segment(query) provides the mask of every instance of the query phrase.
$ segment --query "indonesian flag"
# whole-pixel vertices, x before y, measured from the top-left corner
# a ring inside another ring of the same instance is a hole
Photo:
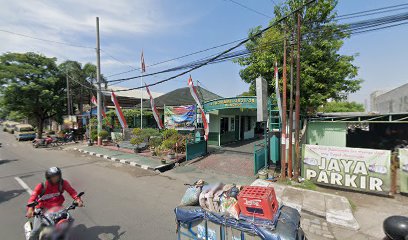
[[[207,121],[204,110],[201,104],[195,87],[192,80],[191,75],[188,81],[188,85],[190,89],[190,92],[196,103],[199,108],[200,108],[203,122],[205,135],[204,136],[205,141],[209,140],[208,139],[209,130]]]
[[[91,100],[92,104],[95,104],[93,105],[98,106],[96,97],[94,96],[92,96]],[[102,111],[102,116],[105,118],[107,118],[105,111],[102,109],[101,113]]]
[[[112,90],[111,95],[111,99],[115,107],[116,114],[118,117],[120,123],[123,129],[129,128],[128,127],[125,117],[124,119],[124,117],[123,113],[118,102],[116,98],[116,96]]]
[[[276,78],[275,85],[275,92],[277,100],[277,103],[279,111],[279,115],[282,120],[282,109],[280,93],[279,88],[279,82],[278,71],[277,62],[275,62],[275,80]]]
[[[145,84],[147,92],[150,98],[151,107],[152,109],[153,115],[156,121],[159,128],[159,129],[163,129],[164,127],[164,126],[160,117],[157,109],[155,105],[154,100],[149,89],[147,85]]]
[[[143,50],[142,49],[141,58],[141,71],[143,74],[146,70],[146,68],[144,58]]]

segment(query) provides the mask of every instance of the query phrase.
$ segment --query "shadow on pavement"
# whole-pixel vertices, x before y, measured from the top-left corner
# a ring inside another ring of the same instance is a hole
[[[72,240],[77,239],[98,240],[103,240],[107,239],[112,240],[118,240],[125,232],[126,231],[120,232],[120,226],[95,226],[88,228],[83,224],[81,224],[76,226],[71,229],[70,239]]]
[[[14,159],[10,160],[0,160],[0,165],[11,162],[18,161],[17,159]]]
[[[9,191],[0,191],[0,204],[4,202],[8,201],[26,192],[25,190],[11,190]]]

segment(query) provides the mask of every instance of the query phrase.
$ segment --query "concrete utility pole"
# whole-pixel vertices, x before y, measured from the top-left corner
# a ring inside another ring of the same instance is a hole
[[[295,115],[296,119],[295,128],[295,178],[299,177],[300,157],[300,145],[299,141],[300,141],[299,137],[300,129],[300,53],[301,47],[300,42],[301,38],[300,33],[301,35],[301,17],[300,13],[298,13],[297,18],[297,70],[296,88],[295,109]]]
[[[281,178],[284,179],[286,178],[286,129],[287,103],[287,98],[286,94],[287,90],[287,86],[286,71],[287,71],[286,66],[286,31],[285,29],[284,38],[284,46],[283,67],[283,93],[282,114],[282,124],[281,145]]]
[[[71,115],[71,108],[72,110],[71,105],[70,95],[69,80],[68,75],[66,72],[66,77],[67,93],[67,115]]]
[[[293,69],[294,57],[294,46],[295,42],[294,37],[295,36],[294,31],[292,35],[290,42],[291,48],[290,56],[291,54],[290,67],[290,93],[289,114],[289,124],[288,122],[289,128],[289,137],[288,158],[288,177],[292,179],[292,169],[293,145],[292,141],[293,129],[293,73],[294,67]]]
[[[99,24],[99,17],[96,17],[96,50],[97,78],[97,116],[98,126],[97,130],[98,134],[98,145],[102,145],[102,140],[100,136],[99,135],[102,129],[102,102],[101,83],[101,79],[100,56],[100,45]]]

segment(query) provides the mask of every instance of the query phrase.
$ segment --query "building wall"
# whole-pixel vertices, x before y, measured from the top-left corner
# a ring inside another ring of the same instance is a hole
[[[371,93],[371,111],[382,113],[395,113],[408,112],[408,84],[406,84],[401,86],[390,91],[383,93],[378,91]]]
[[[307,127],[307,131],[306,142],[308,144],[322,145],[327,146],[331,146],[346,147],[347,123],[343,122],[309,122]]]

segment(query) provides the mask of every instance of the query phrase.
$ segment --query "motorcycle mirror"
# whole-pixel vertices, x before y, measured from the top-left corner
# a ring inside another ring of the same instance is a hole
[[[78,197],[82,197],[80,196],[84,195],[84,192],[80,192],[77,196]]]

